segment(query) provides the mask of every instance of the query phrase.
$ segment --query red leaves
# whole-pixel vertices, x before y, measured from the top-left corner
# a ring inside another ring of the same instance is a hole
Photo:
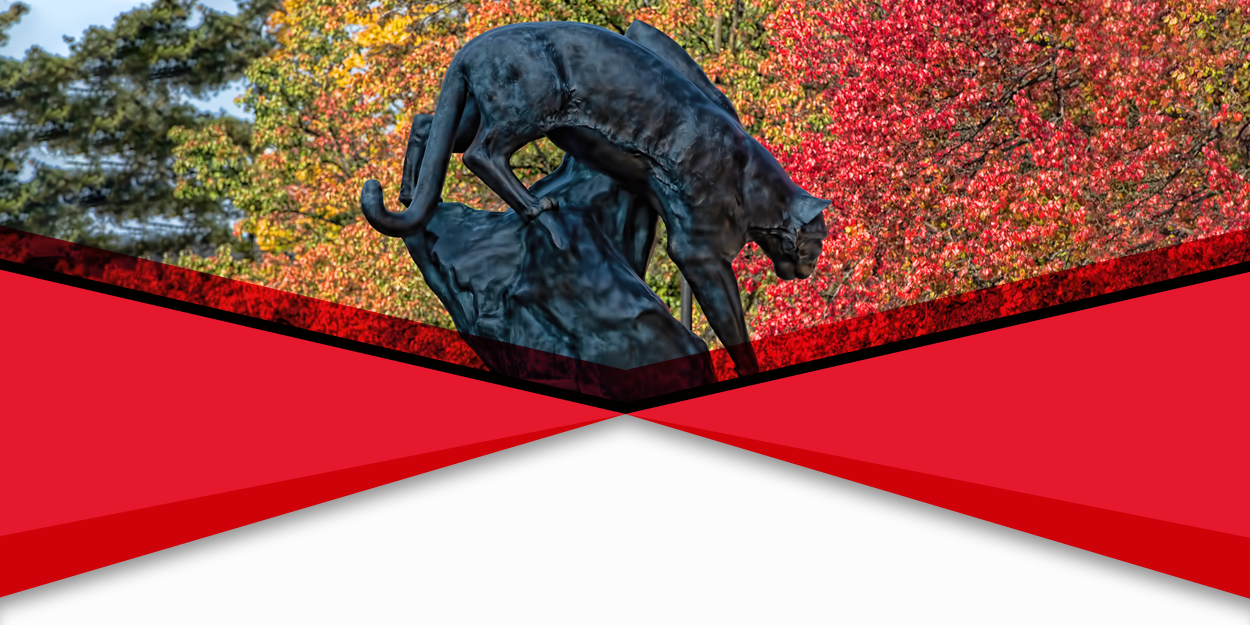
[[[831,236],[816,275],[810,281],[765,285],[754,327],[758,337],[773,336],[819,323],[1012,281],[1248,226],[1247,159],[1227,128],[1243,119],[1246,70],[1241,61],[1250,47],[1248,2],[1188,4],[1162,2],[914,0],[794,2],[783,2],[771,21],[776,49],[763,66],[779,84],[802,84],[809,101],[775,106],[767,123],[784,127],[775,136],[794,138],[771,146],[801,185],[834,201],[829,214]],[[743,258],[742,271],[758,273],[764,260]]]

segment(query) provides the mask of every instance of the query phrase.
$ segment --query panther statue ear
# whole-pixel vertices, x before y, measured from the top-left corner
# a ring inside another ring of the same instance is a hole
[[[831,205],[831,200],[817,198],[804,191],[800,190],[791,202],[790,213],[793,226],[796,230],[811,222],[821,215],[827,206]]]

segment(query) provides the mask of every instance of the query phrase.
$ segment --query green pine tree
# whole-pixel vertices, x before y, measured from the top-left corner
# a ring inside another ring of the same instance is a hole
[[[91,27],[77,40],[66,36],[71,52],[62,57],[33,46],[21,59],[0,57],[0,225],[152,258],[188,251],[204,253],[226,243],[242,253],[253,246],[232,236],[233,208],[226,202],[207,199],[178,199],[173,192],[179,178],[173,168],[173,143],[168,134],[173,127],[199,128],[211,123],[223,124],[239,145],[248,145],[251,128],[247,121],[201,111],[190,100],[210,97],[241,77],[250,62],[272,50],[273,42],[263,31],[265,16],[275,8],[279,0],[240,0],[235,16],[195,6],[195,0],[154,0],[149,4],[120,15],[111,28]],[[28,8],[19,2],[0,15],[0,45]]]

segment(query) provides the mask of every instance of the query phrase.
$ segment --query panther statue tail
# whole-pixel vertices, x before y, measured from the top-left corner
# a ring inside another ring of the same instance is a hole
[[[406,210],[396,213],[388,211],[385,206],[381,185],[376,180],[368,180],[362,189],[361,210],[372,227],[384,235],[394,237],[407,237],[420,233],[431,219],[439,201],[453,149],[457,127],[467,99],[467,85],[459,69],[459,64],[453,61],[446,74],[440,94],[416,185],[413,201]]]

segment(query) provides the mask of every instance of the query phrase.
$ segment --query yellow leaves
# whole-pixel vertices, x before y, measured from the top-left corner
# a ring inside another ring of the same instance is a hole
[[[356,40],[363,46],[367,48],[383,45],[402,45],[412,43],[413,36],[408,27],[417,19],[413,16],[405,15],[396,15],[386,20],[380,24],[374,20],[365,23],[370,25],[357,35]]]
[[[257,243],[262,249],[271,250],[285,249],[295,242],[292,233],[285,229],[276,226],[271,220],[262,218],[249,218],[242,221],[241,225],[242,229],[255,235]]]
[[[369,68],[368,54],[370,50],[388,46],[401,46],[412,47],[420,45],[427,40],[412,26],[434,14],[440,9],[438,4],[428,3],[421,6],[411,6],[404,9],[388,8],[387,4],[378,5],[365,12],[347,12],[344,17],[346,28],[358,29],[351,38],[359,50],[354,54],[350,55],[343,64],[334,70],[334,77],[339,86],[346,88],[353,82],[353,74],[358,71],[366,73]]]
[[[312,10],[316,0],[286,0],[279,9],[269,15],[268,24],[270,32],[275,35],[279,43],[284,46],[289,45],[293,31],[300,32],[300,16],[305,15]]]

